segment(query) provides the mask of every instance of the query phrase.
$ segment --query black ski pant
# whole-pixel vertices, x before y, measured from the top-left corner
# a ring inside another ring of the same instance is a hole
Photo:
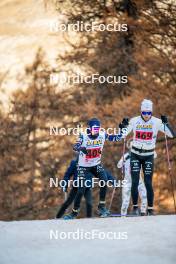
[[[64,214],[67,208],[71,205],[75,198],[78,191],[78,188],[76,187],[72,187],[72,188],[65,202],[63,203],[56,216],[56,218],[61,218]],[[86,188],[85,191],[84,195],[86,203],[86,213],[87,217],[92,217],[92,193],[91,188]]]
[[[100,180],[104,181],[105,184],[100,187],[100,204],[104,204],[105,202],[106,195],[107,189],[107,174],[106,174],[104,169],[100,163],[99,165],[91,167],[83,167],[79,166],[78,169],[78,177],[79,185],[77,194],[75,198],[74,205],[74,210],[78,210],[80,207],[81,201],[86,189],[86,178],[87,180],[86,174],[90,172],[96,177]]]
[[[144,182],[146,187],[147,193],[148,208],[149,207],[153,207],[154,194],[152,185],[152,181],[154,164],[154,155],[152,155],[144,156],[132,153],[131,154],[130,164],[131,168],[132,186],[131,190],[133,205],[137,205],[138,203],[138,188],[140,175],[141,167],[142,167],[144,175]]]

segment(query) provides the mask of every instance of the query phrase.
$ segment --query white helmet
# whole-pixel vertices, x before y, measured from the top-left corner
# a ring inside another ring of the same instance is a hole
[[[153,109],[153,102],[150,100],[144,99],[141,104],[141,112],[144,111],[151,111],[152,113]]]

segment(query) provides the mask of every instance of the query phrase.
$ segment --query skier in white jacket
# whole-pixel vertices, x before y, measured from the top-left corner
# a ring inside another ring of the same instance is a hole
[[[122,188],[122,199],[121,212],[121,216],[126,216],[129,207],[131,196],[131,187],[132,183],[131,174],[130,160],[131,154],[130,150],[131,148],[131,142],[128,141],[127,147],[129,148],[129,152],[128,152],[124,154],[124,159],[122,156],[117,165],[118,168],[122,168],[123,165],[124,167],[124,176],[125,184]],[[145,185],[141,175],[140,176],[138,188],[139,195],[141,200],[140,211],[141,215],[145,215],[146,214],[147,204],[147,194]]]
[[[131,151],[131,157],[130,161],[131,167],[132,185],[132,189],[131,191],[132,195],[133,207],[133,211],[134,215],[139,215],[138,204],[138,189],[141,167],[142,167],[144,175],[144,180],[147,191],[147,196],[148,206],[147,215],[154,215],[153,208],[154,194],[153,192],[152,181],[154,165],[154,153],[155,147],[158,131],[165,132],[167,136],[172,138],[176,136],[174,132],[169,125],[168,122],[167,116],[161,116],[161,119],[157,118],[153,116],[153,104],[151,100],[144,99],[141,104],[141,114],[138,116],[131,119],[127,127],[127,135],[133,132],[133,139]]]

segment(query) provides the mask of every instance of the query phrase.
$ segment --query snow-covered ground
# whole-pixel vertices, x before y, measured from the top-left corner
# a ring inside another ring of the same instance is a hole
[[[176,239],[175,235],[176,227],[176,216],[172,215],[168,216],[158,216],[148,217],[128,218],[84,219],[68,221],[61,220],[31,221],[26,221],[0,222],[0,264],[53,264],[57,263],[66,264],[92,263],[105,264],[115,263],[146,264],[161,264],[176,263]],[[106,239],[102,239],[105,235]],[[116,239],[112,239],[113,235]],[[95,239],[92,239],[94,235]]]

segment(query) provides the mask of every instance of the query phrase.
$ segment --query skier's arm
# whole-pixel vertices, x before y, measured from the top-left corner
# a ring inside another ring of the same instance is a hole
[[[112,141],[121,141],[122,138],[126,137],[126,133],[127,129],[124,127],[120,127],[121,124],[119,125],[120,133],[111,135],[107,134],[105,136],[105,140]]]
[[[83,135],[80,134],[76,142],[73,146],[73,150],[79,152],[81,149],[83,141]]]
[[[118,169],[122,168],[123,164],[123,155],[120,160],[119,160],[117,164],[117,168],[120,168]],[[129,156],[129,155],[127,152],[124,156],[124,163],[126,160]]]
[[[154,159],[158,158],[157,157],[157,154],[155,150],[154,152]]]
[[[130,119],[128,126],[126,128],[126,136],[127,136],[132,132],[133,128],[133,126],[134,118]]]
[[[107,170],[105,168],[105,172],[107,176],[107,180],[113,185],[111,186],[115,186],[117,181],[117,179],[111,175],[111,173]]]
[[[74,174],[75,170],[77,170],[77,168],[76,164],[77,164],[75,160],[72,160],[64,175],[64,178],[63,179],[66,183],[65,189],[67,189],[68,183],[68,182],[70,179]]]
[[[122,138],[122,134],[112,135],[106,134],[105,136],[105,140],[112,141],[120,141]]]
[[[108,170],[105,169],[105,172],[107,176],[107,179],[111,181],[114,181],[115,179]]]
[[[120,168],[118,169],[122,168],[123,162],[123,157],[120,157],[122,158],[118,161],[117,166],[117,168]]]
[[[80,134],[80,135],[77,140],[76,143],[75,145],[74,143],[73,150],[78,152],[81,151],[85,154],[87,154],[87,150],[85,146],[84,148],[82,145],[83,141],[83,135]]]
[[[166,116],[161,116],[161,120],[159,120],[159,131],[164,132],[162,133],[166,133],[167,136],[171,138],[175,138],[176,137],[176,133],[171,127],[168,122],[168,120]]]

